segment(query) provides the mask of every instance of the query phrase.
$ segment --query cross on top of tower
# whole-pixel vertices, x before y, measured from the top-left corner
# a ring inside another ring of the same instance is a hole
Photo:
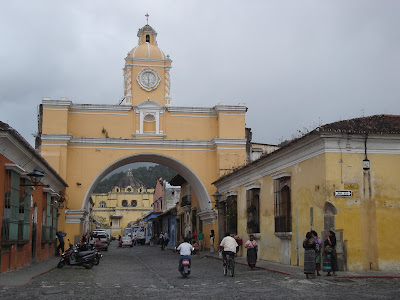
[[[148,24],[149,14],[147,12],[145,16],[146,18],[147,22],[147,26]]]

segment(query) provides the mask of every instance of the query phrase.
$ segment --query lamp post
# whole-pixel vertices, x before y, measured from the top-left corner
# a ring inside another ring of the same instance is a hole
[[[36,186],[49,187],[49,185],[41,184],[40,183],[40,182],[43,176],[44,178],[44,173],[38,169],[36,167],[33,171],[27,174],[30,178],[31,184],[20,184],[20,186]]]
[[[220,241],[224,235],[225,237],[224,231],[226,231],[225,224],[225,203],[220,201],[222,194],[220,194],[218,190],[212,195],[214,197],[215,201],[215,207],[217,208],[218,214],[218,229],[217,227],[218,237]]]
[[[222,196],[219,192],[218,189],[212,196],[214,197],[215,201],[215,206],[217,209],[219,201]]]

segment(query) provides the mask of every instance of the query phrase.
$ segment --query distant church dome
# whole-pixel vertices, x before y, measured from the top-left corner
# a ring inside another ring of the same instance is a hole
[[[142,182],[138,179],[133,176],[131,169],[129,169],[125,176],[122,178],[116,183],[116,187],[122,188],[123,189],[129,187],[136,189],[143,188],[145,187],[144,183]]]
[[[167,57],[162,50],[158,47],[156,39],[157,33],[150,25],[146,25],[139,29],[137,35],[139,39],[138,45],[129,52],[128,56],[135,59],[158,59],[163,60],[167,59]]]

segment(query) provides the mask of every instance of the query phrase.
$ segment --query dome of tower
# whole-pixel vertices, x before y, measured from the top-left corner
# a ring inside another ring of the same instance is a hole
[[[137,46],[130,51],[129,56],[136,59],[158,59],[165,60],[166,56],[162,50],[156,45],[148,44],[150,43],[146,43]]]
[[[129,169],[125,176],[118,181],[115,186],[121,188],[123,188],[130,187],[138,189],[138,188],[145,187],[144,183],[142,182],[138,179],[134,177],[131,170]]]
[[[139,39],[138,45],[129,52],[128,56],[134,59],[147,59],[145,60],[152,59],[163,60],[167,59],[167,57],[162,50],[158,47],[156,39],[157,33],[150,25],[146,25],[139,29],[137,35]]]

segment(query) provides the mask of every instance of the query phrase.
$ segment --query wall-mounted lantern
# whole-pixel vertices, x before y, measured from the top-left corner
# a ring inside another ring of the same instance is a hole
[[[215,208],[217,208],[218,203],[222,196],[222,194],[220,194],[218,190],[212,195],[214,197],[215,201]]]
[[[44,172],[39,170],[40,169],[35,168],[33,171],[27,174],[30,178],[31,184],[20,184],[20,186],[28,186],[32,187],[36,186],[49,187],[49,185],[41,184],[40,183],[41,180],[44,176]]]

